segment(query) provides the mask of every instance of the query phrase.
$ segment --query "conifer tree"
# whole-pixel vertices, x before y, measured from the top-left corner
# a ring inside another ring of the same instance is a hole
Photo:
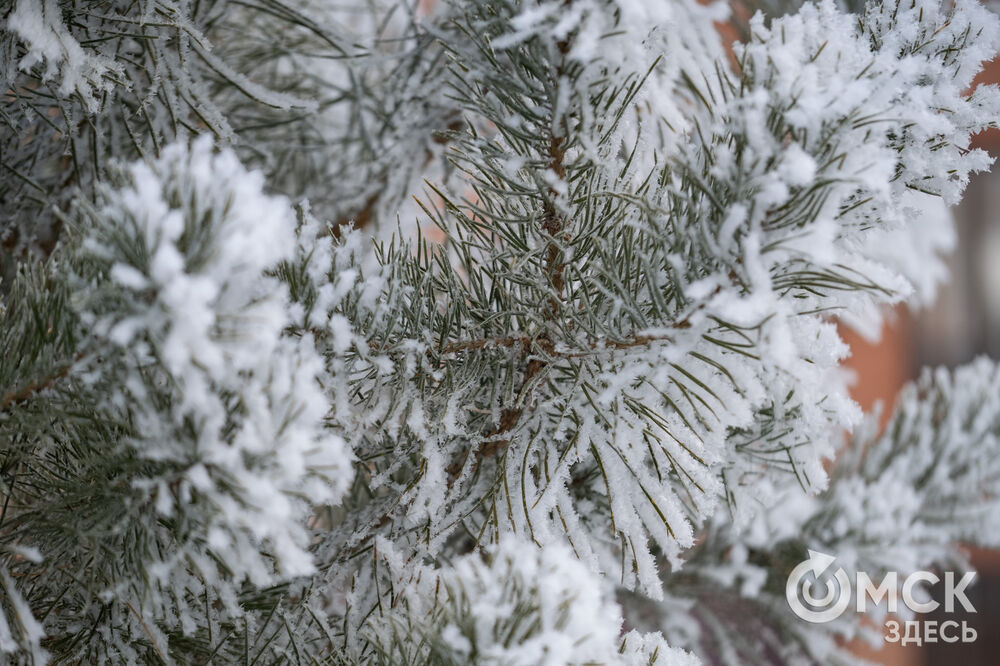
[[[987,358],[953,371],[929,370],[903,394],[883,431],[848,398],[838,323],[876,331],[885,306],[931,299],[954,235],[945,207],[958,202],[970,175],[991,165],[970,139],[1000,119],[1000,90],[972,82],[1000,45],[1000,20],[973,0],[730,4],[692,0],[303,0],[0,0],[0,234],[0,661],[21,664],[782,664],[857,664],[845,643],[885,618],[849,610],[830,623],[805,623],[785,603],[785,579],[810,550],[836,554],[844,568],[873,577],[962,564],[961,543],[1000,546],[1000,368]]]

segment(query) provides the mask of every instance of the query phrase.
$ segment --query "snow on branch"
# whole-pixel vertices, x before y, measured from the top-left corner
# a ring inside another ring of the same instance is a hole
[[[306,526],[311,506],[338,502],[352,478],[352,455],[340,436],[323,426],[328,404],[318,380],[325,369],[309,335],[291,339],[283,331],[292,322],[286,286],[266,273],[295,256],[295,217],[284,199],[263,194],[261,174],[245,171],[231,151],[216,153],[208,136],[191,144],[173,143],[156,161],[134,163],[125,170],[122,186],[104,189],[98,208],[81,203],[87,223],[81,227],[79,293],[83,321],[100,344],[88,372],[115,378],[103,404],[131,424],[127,444],[157,472],[134,480],[162,518],[190,521],[186,541],[164,559],[156,577],[164,582],[189,557],[202,573],[214,578],[219,560],[236,580],[246,577],[258,585],[314,571]],[[266,543],[269,556],[259,553]]]
[[[546,665],[592,663],[626,666],[698,666],[699,660],[687,652],[669,647],[658,633],[642,634],[633,630],[621,636],[621,615],[605,581],[591,573],[568,549],[559,546],[540,550],[530,543],[509,538],[480,554],[468,555],[441,569],[422,567],[407,572],[390,546],[381,556],[398,579],[393,586],[397,596],[370,624],[371,638],[380,664],[475,664],[485,666]]]

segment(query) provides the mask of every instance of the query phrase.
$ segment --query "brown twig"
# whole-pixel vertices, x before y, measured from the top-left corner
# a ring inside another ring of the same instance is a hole
[[[23,402],[29,399],[37,393],[52,387],[59,380],[65,378],[80,359],[80,354],[72,362],[60,368],[52,375],[42,380],[34,381],[25,386],[20,389],[13,389],[4,394],[0,401],[0,411],[4,411],[10,406],[14,404]]]
[[[497,424],[484,438],[484,444],[476,449],[475,454],[477,462],[496,456],[507,446],[510,440],[502,436],[515,428],[525,410],[535,380],[549,364],[548,360],[537,355],[528,357],[515,405],[504,409]],[[565,264],[560,258],[559,240],[566,242],[570,240],[565,231],[567,225],[554,204],[558,193],[550,187],[549,197],[543,205],[542,228],[549,236],[545,257],[545,271],[549,276],[554,293],[548,303],[549,316],[556,317],[561,306],[561,298],[565,285],[564,275]],[[565,179],[565,137],[553,135],[549,139],[547,150],[548,166],[559,179]],[[547,357],[555,353],[554,345],[547,333],[544,332],[532,341]],[[450,486],[457,479],[468,458],[468,452],[462,460],[453,462],[447,469]],[[512,346],[533,340],[513,336],[494,340],[504,346]],[[484,340],[457,344],[456,350],[478,349],[486,346],[490,343]]]
[[[532,344],[533,339],[527,336],[507,336],[498,338],[483,338],[450,344],[441,349],[441,354],[446,355],[465,351],[469,351],[481,349],[488,347],[503,347],[507,348],[520,346],[526,348]]]
[[[482,338],[453,343],[442,348],[440,354],[445,355],[494,347],[509,348],[519,347],[530,348],[533,344],[540,343],[546,347],[546,353],[564,358],[577,358],[586,356],[608,349],[618,350],[644,346],[654,342],[669,341],[672,337],[665,335],[641,335],[628,339],[619,341],[603,340],[589,347],[586,351],[568,352],[561,352],[550,344],[546,344],[547,338],[543,336],[536,338],[525,336],[509,336],[493,338]],[[676,330],[684,330],[689,329],[691,325],[689,319],[685,318],[667,327]]]
[[[164,664],[168,662],[163,651],[157,642],[155,637],[141,616],[130,602],[126,601],[125,604],[130,611],[136,618],[149,639],[152,646]]]
[[[381,193],[381,189],[370,196],[355,213],[336,221],[332,226],[332,232],[335,238],[340,238],[343,232],[343,229],[350,225],[355,229],[362,229],[368,226],[372,219]]]

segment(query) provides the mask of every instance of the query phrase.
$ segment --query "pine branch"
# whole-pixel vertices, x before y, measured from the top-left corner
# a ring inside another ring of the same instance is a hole
[[[15,407],[27,401],[36,394],[51,388],[59,381],[67,377],[84,355],[80,352],[72,362],[61,367],[46,378],[35,380],[20,389],[13,389],[4,394],[0,400],[0,411],[4,411],[11,407]]]
[[[402,2],[315,3],[143,0],[96,15],[79,2],[15,0],[0,37],[0,156],[3,248],[15,254],[28,242],[54,255],[39,271],[23,268],[0,304],[0,576],[0,652],[37,660],[146,663],[471,663],[486,655],[515,664],[552,660],[692,666],[696,659],[651,634],[617,635],[620,611],[660,621],[672,644],[751,664],[778,654],[821,665],[849,662],[826,633],[790,624],[780,593],[781,575],[810,543],[851,548],[879,568],[866,544],[936,561],[953,557],[952,540],[996,532],[995,367],[927,380],[902,400],[891,429],[833,467],[830,495],[797,498],[777,543],[771,523],[740,532],[767,494],[813,490],[827,478],[823,461],[858,415],[836,368],[846,351],[826,312],[873,313],[925,279],[949,228],[925,214],[918,190],[954,201],[986,156],[966,149],[969,134],[996,123],[1000,94],[968,86],[1000,23],[965,0],[940,6],[929,0],[875,4],[855,17],[826,2],[745,29],[746,42],[727,51],[717,30],[718,5],[691,0],[655,4],[615,0]],[[59,238],[28,239],[38,207],[68,211]],[[858,497],[894,507],[892,525],[870,533]],[[409,241],[412,217],[438,225],[445,242]],[[309,197],[297,216],[278,193]],[[371,244],[398,215],[400,235]],[[728,501],[733,521],[717,516]]]

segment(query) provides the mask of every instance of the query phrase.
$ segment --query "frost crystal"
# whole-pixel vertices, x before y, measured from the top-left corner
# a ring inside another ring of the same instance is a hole
[[[809,549],[836,554],[845,568],[871,573],[962,564],[955,540],[993,544],[998,533],[1000,386],[994,362],[927,374],[904,393],[885,433],[850,400],[841,363],[849,353],[833,318],[871,334],[886,306],[930,300],[955,237],[946,209],[991,159],[971,139],[1000,118],[1000,92],[973,79],[1000,46],[1000,20],[972,0],[873,2],[854,15],[841,3],[603,0],[129,1],[10,0],[0,28],[0,203],[0,655],[21,661],[91,663],[579,664],[841,664],[855,661],[841,646],[868,626],[853,610],[822,627],[797,623],[779,589]],[[775,10],[771,19],[743,11],[757,5]],[[310,197],[294,206],[271,191]]]
[[[286,287],[266,272],[293,258],[296,248],[294,216],[285,200],[263,194],[261,175],[245,171],[231,151],[216,152],[207,136],[190,145],[172,144],[152,163],[137,162],[126,169],[124,186],[105,190],[82,247],[84,316],[96,337],[110,346],[94,350],[107,358],[93,360],[94,373],[114,372],[118,383],[105,401],[130,424],[129,445],[158,472],[136,481],[163,520],[183,520],[190,525],[178,550],[165,556],[157,575],[164,582],[187,557],[209,579],[216,578],[216,558],[236,580],[246,577],[259,586],[313,571],[306,525],[311,506],[338,503],[352,478],[351,455],[341,436],[323,426],[329,405],[319,382],[325,368],[310,336],[290,337],[283,332],[293,321]]]
[[[422,567],[407,573],[411,581],[401,589],[396,607],[377,619],[373,625],[374,639],[385,663],[475,664],[485,666],[515,666],[523,664],[550,666],[591,663],[625,666],[698,666],[698,660],[685,652],[668,647],[659,634],[643,634],[633,631],[620,638],[621,616],[605,580],[593,575],[568,549],[556,546],[540,550],[533,544],[509,538],[484,553],[465,556],[451,566],[438,570]],[[413,643],[408,638],[419,635],[421,641]]]

